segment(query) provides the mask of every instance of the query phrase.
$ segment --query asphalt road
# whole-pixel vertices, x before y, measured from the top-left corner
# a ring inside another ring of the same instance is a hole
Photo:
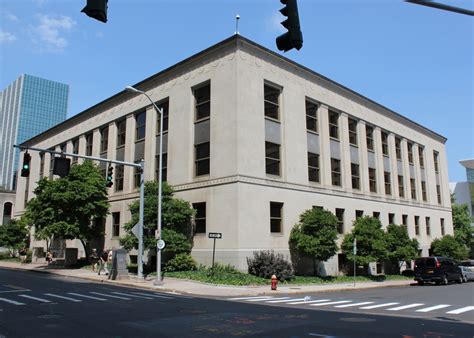
[[[328,310],[323,307],[308,307],[270,306],[252,302],[200,298],[128,288],[119,287],[75,279],[31,272],[0,269],[0,337],[263,337],[318,337],[323,338],[362,337],[366,338],[379,337],[428,338],[443,337],[473,337],[473,324],[459,319],[445,319],[418,318],[346,311],[342,309]],[[386,289],[391,293],[397,290]],[[324,293],[334,295],[339,293]]]

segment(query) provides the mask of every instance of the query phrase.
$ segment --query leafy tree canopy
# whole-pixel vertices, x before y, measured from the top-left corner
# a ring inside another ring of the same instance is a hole
[[[330,211],[317,208],[304,211],[300,216],[300,222],[294,226],[290,233],[289,242],[290,250],[294,250],[301,255],[306,255],[311,257],[318,261],[325,261],[337,253],[338,247],[336,243],[337,237],[337,229],[338,219]]]
[[[368,216],[358,218],[355,220],[352,232],[345,236],[341,247],[342,251],[346,255],[349,260],[354,261],[354,258],[357,264],[367,265],[371,262],[381,261],[387,258],[387,245],[385,232],[383,231],[381,222],[376,218]],[[354,257],[353,250],[353,245],[354,235],[357,240],[357,255]]]
[[[454,229],[454,237],[461,243],[467,247],[470,247],[472,244],[472,230],[470,225],[471,219],[469,212],[468,205],[466,204],[458,205],[460,204],[452,204],[452,217]]]
[[[10,255],[14,256],[14,252],[28,245],[29,231],[28,227],[20,221],[12,219],[6,224],[0,226],[0,247],[5,247],[10,251]]]
[[[458,260],[464,259],[468,257],[468,251],[466,247],[458,241],[452,235],[446,235],[439,239],[435,239],[431,244],[431,248],[435,256],[443,256]]]
[[[68,176],[53,180],[46,178],[41,179],[34,191],[35,197],[28,202],[25,213],[22,220],[28,224],[35,226],[35,238],[49,240],[53,237],[67,239],[81,239],[87,253],[87,241],[100,235],[100,229],[93,220],[105,217],[108,213],[109,205],[105,181],[101,174],[99,167],[90,161],[84,161],[83,164],[72,165]]]
[[[410,239],[407,230],[405,226],[401,225],[389,224],[386,230],[386,234],[387,250],[388,259],[393,262],[400,262],[413,260],[417,257],[419,244],[416,239]]]

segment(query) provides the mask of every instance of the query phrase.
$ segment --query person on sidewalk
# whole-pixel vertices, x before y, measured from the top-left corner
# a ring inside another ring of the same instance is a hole
[[[46,258],[47,264],[51,264],[53,260],[53,255],[51,251],[48,251],[46,255]]]
[[[92,248],[92,252],[90,256],[90,262],[92,266],[92,272],[97,272],[98,265],[99,261],[99,257],[97,251],[98,250],[94,248],[93,250]]]
[[[101,253],[99,263],[98,275],[100,275],[101,271],[104,270],[106,275],[110,274],[109,273],[109,271],[107,267],[109,251],[110,250],[104,249],[105,250]]]

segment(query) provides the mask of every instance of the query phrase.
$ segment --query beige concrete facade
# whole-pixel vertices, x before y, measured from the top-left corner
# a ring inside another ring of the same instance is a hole
[[[208,232],[221,232],[224,238],[217,241],[216,260],[246,270],[246,258],[259,249],[273,249],[288,256],[288,235],[302,212],[314,206],[321,206],[334,212],[336,208],[344,209],[343,230],[350,233],[356,210],[362,210],[366,216],[378,212],[385,227],[391,218],[400,225],[405,217],[409,234],[419,240],[422,253],[427,255],[431,240],[442,236],[441,221],[444,234],[453,234],[449,193],[445,138],[370,100],[318,74],[240,36],[234,36],[133,86],[145,91],[157,102],[169,99],[169,128],[164,135],[167,157],[167,181],[174,186],[177,196],[193,203],[206,202],[206,230],[195,235],[193,255],[200,263],[210,264],[212,257],[212,241],[206,237]],[[145,180],[155,180],[155,155],[157,151],[157,115],[143,95],[134,95],[123,91],[40,135],[28,141],[23,145],[49,149],[67,143],[67,150],[72,150],[72,140],[79,137],[79,153],[84,154],[86,146],[85,134],[93,132],[93,155],[134,162],[142,152],[146,163]],[[129,203],[138,197],[138,190],[134,186],[133,169],[125,167],[123,192],[110,189],[111,212],[120,212],[120,224],[130,220]],[[16,217],[24,211],[25,200],[31,197],[36,181],[40,178],[38,153],[33,153],[29,183],[19,176],[16,203]],[[207,130],[210,144],[210,169],[208,175],[195,177],[195,145],[201,137],[202,130]],[[210,83],[210,118],[195,122],[195,98],[192,91],[205,83]],[[264,114],[264,83],[281,90],[278,100],[279,120],[266,118]],[[280,176],[266,174],[265,141],[278,142],[280,157]],[[318,132],[306,131],[305,99],[310,99],[318,104],[317,118]],[[308,153],[310,147],[319,154],[319,183],[308,181]],[[270,232],[270,202],[281,202],[281,232]],[[144,141],[135,141],[136,122],[135,113],[146,109],[146,136]],[[338,113],[339,140],[331,139],[329,127],[329,110]],[[105,247],[118,246],[118,237],[112,237],[112,215],[106,219]],[[341,167],[341,186],[332,185],[331,158],[339,159]],[[126,140],[124,146],[117,148],[117,121],[126,118]],[[360,189],[352,189],[351,163],[358,163],[360,170]],[[357,121],[357,148],[349,144],[349,118]],[[100,153],[101,128],[108,126],[108,151]],[[374,127],[374,151],[367,150],[366,125]],[[376,169],[376,192],[370,192],[368,167]],[[325,265],[328,273],[337,273],[338,268],[336,256]],[[385,194],[384,172],[389,172],[391,194]],[[382,133],[387,133],[388,156],[382,154]],[[398,175],[403,176],[405,197],[399,197]],[[416,199],[411,199],[410,178],[415,180]],[[396,157],[396,139],[401,140],[401,161]],[[44,174],[50,173],[49,154],[45,154]],[[413,164],[409,164],[408,145],[413,149]],[[418,147],[423,149],[423,166],[419,157]],[[419,220],[419,232],[415,232],[415,215]],[[434,152],[438,159],[438,171],[435,171]],[[425,223],[429,221],[429,235]],[[441,190],[438,198],[437,184]]]

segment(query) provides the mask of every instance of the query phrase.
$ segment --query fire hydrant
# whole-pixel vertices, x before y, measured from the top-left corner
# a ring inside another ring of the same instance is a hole
[[[277,290],[277,286],[278,282],[277,277],[274,275],[272,275],[271,280],[271,290],[277,291],[275,290]]]

